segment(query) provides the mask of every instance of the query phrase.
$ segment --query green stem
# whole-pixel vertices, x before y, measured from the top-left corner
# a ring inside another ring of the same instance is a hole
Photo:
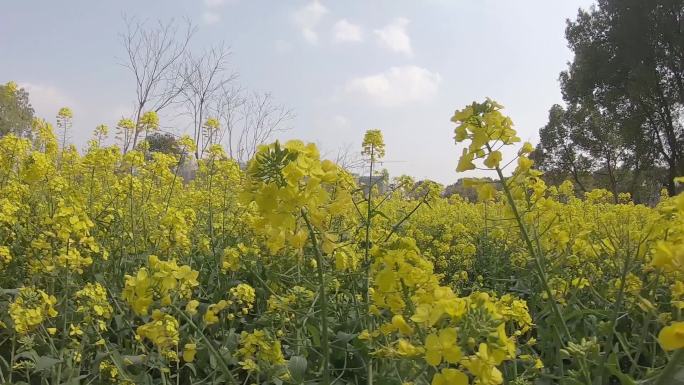
[[[11,385],[12,381],[13,373],[13,368],[15,360],[16,337],[16,333],[13,333],[12,336],[11,353],[10,358],[8,378],[8,381]]]
[[[512,194],[500,167],[497,165],[495,169],[501,182],[505,195],[513,213],[526,246],[533,258],[535,270],[544,290],[548,296],[552,310],[567,340],[572,340],[572,335],[566,323],[549,285],[547,277],[542,264],[542,258],[535,248],[513,198]],[[580,368],[585,377],[585,380],[591,383],[591,378],[584,363],[579,361]],[[559,338],[561,347],[565,347],[566,345],[562,338]],[[491,153],[491,148],[487,143],[487,148]]]
[[[539,256],[533,245],[521,216],[518,210],[511,192],[501,169],[497,165],[496,171],[503,187],[505,195],[513,213],[524,241],[528,250],[533,257],[535,269],[544,289],[548,296],[551,303],[552,310],[560,324],[566,337],[570,340],[572,336],[561,313],[557,303],[554,298],[553,293],[550,287]]]
[[[372,182],[374,159],[374,146],[371,146],[369,175],[367,201],[367,213],[365,227],[364,261],[364,291],[366,323],[367,328],[371,328],[370,311],[370,293],[369,289],[370,285],[370,260],[369,256],[370,244],[370,233],[372,209],[372,199],[371,201],[373,183]],[[373,385],[373,361],[370,357],[367,367],[367,385]]]
[[[313,226],[311,224],[306,213],[305,209],[301,209],[301,213],[309,232],[315,255],[317,264],[320,304],[321,347],[323,359],[323,372],[322,385],[330,385],[329,359],[330,351],[329,347],[328,324],[328,307],[326,291],[323,268],[323,262],[321,252],[318,246],[318,243]]]
[[[654,385],[666,385],[671,384],[675,382],[675,376],[678,372],[680,365],[684,358],[684,349],[678,349],[671,358],[670,360],[659,376]]]
[[[609,378],[608,372],[606,364],[609,354],[609,350],[612,350],[613,346],[615,332],[615,328],[621,307],[623,303],[627,276],[629,272],[631,263],[631,254],[628,250],[625,255],[625,259],[623,262],[623,268],[621,273],[620,284],[611,319],[609,324],[610,326],[610,333],[605,348],[605,353],[601,359],[599,367],[601,378],[601,383],[606,384]],[[638,248],[636,252],[638,255]]]
[[[230,384],[237,385],[237,383],[225,359],[218,351],[213,344],[208,338],[190,318],[184,312],[174,305],[171,305],[174,309],[200,336],[200,337],[205,343],[207,347],[210,351],[217,359],[218,364],[227,376]]]

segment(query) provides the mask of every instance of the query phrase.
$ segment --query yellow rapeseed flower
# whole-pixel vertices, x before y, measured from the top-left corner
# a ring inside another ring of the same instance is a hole
[[[673,322],[673,323],[665,327],[660,331],[658,336],[658,340],[663,349],[667,351],[675,350],[684,347],[684,322]]]
[[[436,333],[429,334],[425,341],[425,360],[431,365],[436,366],[440,364],[443,360],[450,363],[457,363],[462,355],[461,350],[457,343],[457,332],[455,328],[445,328]]]

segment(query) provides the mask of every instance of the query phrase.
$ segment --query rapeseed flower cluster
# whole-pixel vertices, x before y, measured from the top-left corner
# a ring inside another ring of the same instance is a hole
[[[122,293],[123,299],[129,304],[136,314],[143,316],[148,314],[149,308],[157,299],[161,306],[167,306],[173,303],[174,299],[190,299],[194,288],[200,284],[197,280],[199,273],[187,265],[178,265],[175,260],[164,261],[152,254],[148,259],[148,265],[139,269],[135,276],[125,275],[125,286]]]
[[[136,330],[136,334],[142,339],[146,339],[150,340],[164,357],[174,360],[177,359],[177,348],[179,341],[179,324],[176,318],[157,309],[152,312],[150,321],[140,326]]]
[[[87,283],[83,288],[75,293],[77,307],[76,312],[82,314],[86,323],[96,322],[100,331],[106,330],[106,322],[112,318],[113,314],[113,308],[109,302],[106,288],[99,283]]]
[[[57,302],[56,297],[48,294],[42,290],[32,287],[21,287],[15,299],[9,306],[9,313],[14,325],[16,332],[22,335],[26,334],[34,329],[50,318],[56,317],[58,313],[54,306]]]
[[[305,214],[313,226],[325,231],[327,219],[331,216],[338,216],[348,211],[351,204],[349,189],[353,182],[350,176],[333,162],[326,160],[321,161],[316,147],[312,144],[305,144],[300,141],[289,141],[282,146],[277,142],[268,146],[261,146],[247,168],[248,178],[246,190],[242,197],[245,203],[254,202],[260,217],[254,223],[255,228],[266,237],[268,249],[272,252],[277,252],[287,244],[296,249],[302,249],[309,235],[301,215]],[[326,238],[323,246],[328,252],[333,244]]]
[[[242,332],[240,336],[240,346],[238,353],[241,368],[247,371],[260,371],[268,368],[277,367],[286,363],[282,353],[280,342],[275,339],[262,330],[257,329],[252,332]]]

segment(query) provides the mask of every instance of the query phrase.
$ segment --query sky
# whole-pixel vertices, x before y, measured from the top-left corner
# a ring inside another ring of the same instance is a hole
[[[151,22],[188,18],[199,27],[189,47],[197,53],[221,42],[230,47],[230,70],[238,74],[237,83],[247,90],[271,93],[275,101],[288,107],[295,115],[278,139],[294,138],[316,143],[324,154],[333,159],[340,149],[360,150],[364,132],[369,129],[381,129],[386,145],[385,167],[393,177],[404,174],[449,184],[464,176],[480,175],[478,171],[458,174],[455,170],[461,147],[454,144],[452,114],[469,103],[489,97],[504,105],[522,139],[536,144],[539,129],[546,123],[550,106],[563,102],[557,78],[572,57],[564,36],[567,18],[574,19],[579,8],[588,8],[595,2],[588,0],[295,0],[143,0],[96,1],[90,0],[4,0],[0,6],[0,82],[15,81],[28,90],[37,115],[54,122],[59,107],[68,106],[74,111],[72,141],[83,147],[96,125],[103,123],[113,128],[121,117],[132,115],[136,87],[131,73],[121,65],[125,52],[119,35],[125,30],[124,15]],[[162,115],[162,124],[177,134],[187,130],[184,123]]]

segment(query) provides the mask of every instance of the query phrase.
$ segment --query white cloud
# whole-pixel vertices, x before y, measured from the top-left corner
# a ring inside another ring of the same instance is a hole
[[[220,8],[227,4],[234,4],[239,0],[204,0],[205,9],[202,15],[202,18],[205,24],[212,25],[218,23],[221,19]]]
[[[203,13],[203,19],[204,23],[208,25],[212,25],[218,23],[221,19],[221,15],[215,12],[207,11]]]
[[[210,8],[214,7],[218,7],[223,5],[226,1],[227,0],[204,0],[205,5]]]
[[[318,0],[313,0],[313,1],[296,11],[292,16],[295,23],[300,29],[305,40],[312,44],[316,44],[318,41],[318,35],[316,31],[316,28],[322,18],[329,12],[327,8],[321,4]]]
[[[318,37],[317,33],[313,30],[308,28],[303,28],[302,31],[303,36],[307,42],[311,43],[312,44],[316,44],[318,41]]]
[[[395,107],[417,102],[425,102],[435,96],[442,78],[439,74],[417,66],[404,66],[402,67],[393,67],[386,71],[378,74],[355,78],[348,81],[344,89],[346,94],[355,98],[360,98],[382,107]]]
[[[411,41],[406,31],[406,28],[410,22],[407,18],[397,18],[381,29],[373,30],[378,39],[380,44],[387,49],[393,52],[406,54],[410,56],[412,53]]]
[[[359,42],[363,40],[363,33],[361,27],[358,25],[351,23],[345,19],[341,19],[333,26],[334,38],[335,42]]]
[[[69,107],[73,110],[79,110],[78,103],[73,99],[57,88],[49,85],[29,83],[20,83],[20,86],[28,91],[30,102],[35,111],[36,115],[49,121],[53,120],[60,108],[65,107]]]

